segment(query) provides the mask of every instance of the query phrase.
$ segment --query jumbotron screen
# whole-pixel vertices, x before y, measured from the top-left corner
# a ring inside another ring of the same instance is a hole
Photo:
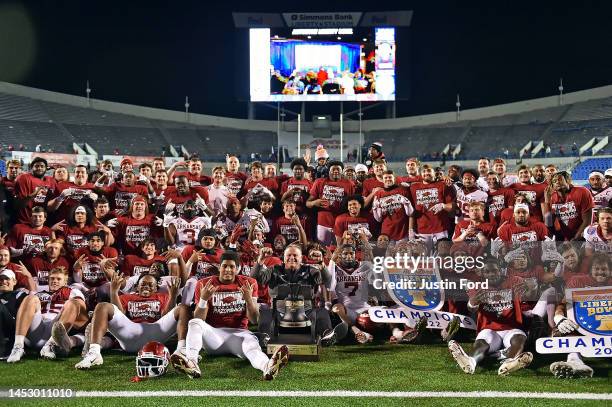
[[[262,28],[250,29],[250,101],[287,102],[316,101],[394,101],[396,93],[395,76],[396,57],[395,28],[376,27],[365,29],[341,28],[300,29],[276,29]]]

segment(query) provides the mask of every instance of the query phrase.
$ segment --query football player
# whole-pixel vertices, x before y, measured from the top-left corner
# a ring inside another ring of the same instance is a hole
[[[281,367],[288,362],[288,348],[284,345],[278,348],[270,359],[261,349],[257,337],[248,330],[248,322],[257,323],[259,314],[256,295],[257,291],[257,282],[252,278],[238,274],[240,263],[236,252],[225,252],[221,257],[219,276],[209,277],[198,282],[194,299],[197,304],[193,319],[189,321],[186,352],[175,352],[171,357],[172,366],[193,378],[202,376],[197,360],[202,346],[209,355],[232,354],[242,359],[247,359],[253,367],[262,371],[265,380],[271,380],[276,377]]]
[[[181,251],[188,245],[195,245],[197,237],[202,229],[209,229],[211,226],[211,218],[208,216],[199,216],[198,209],[194,201],[188,200],[182,205],[182,210],[177,217],[173,217],[168,214],[168,205],[166,205],[167,214],[164,218],[164,233],[166,242],[170,245]]]
[[[410,201],[410,191],[406,188],[396,184],[395,176],[393,170],[388,170],[383,173],[384,188],[376,192],[372,207],[372,212],[376,221],[381,222],[381,233],[389,236],[390,240],[397,241],[408,238],[410,230],[409,225],[409,219],[412,215],[414,211],[412,203]]]
[[[602,208],[597,211],[597,223],[586,227],[584,233],[584,239],[586,240],[585,249],[585,256],[591,256],[595,252],[602,252],[612,254],[612,208]]]

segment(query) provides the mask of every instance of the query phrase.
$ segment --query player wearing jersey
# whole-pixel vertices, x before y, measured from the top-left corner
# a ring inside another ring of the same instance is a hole
[[[82,344],[82,339],[71,339],[67,334],[72,328],[79,330],[87,324],[88,318],[83,294],[78,289],[67,287],[68,275],[65,268],[54,268],[48,273],[49,287],[48,291],[42,291],[25,298],[17,314],[14,345],[7,362],[12,363],[19,362],[24,355],[26,346],[41,350],[41,356],[48,359],[55,359],[56,353],[61,350],[66,355],[74,345]]]
[[[598,171],[594,171],[589,174],[588,182],[589,180],[589,186],[593,199],[594,206],[593,207],[593,215],[592,222],[597,223],[597,212],[601,209],[610,207],[612,204],[612,187],[609,187],[606,181],[604,174]]]
[[[30,258],[33,256],[40,255],[44,250],[45,243],[51,239],[53,233],[51,229],[44,225],[47,218],[47,214],[44,208],[40,206],[36,206],[31,209],[30,222],[27,224],[23,223],[17,224],[11,229],[6,240],[6,244],[11,250],[11,254],[13,258]],[[4,244],[2,240],[5,240],[0,238],[0,245]]]
[[[456,192],[456,201],[457,215],[454,223],[459,223],[459,221],[469,219],[469,211],[470,203],[475,202],[481,202],[486,205],[488,198],[487,193],[479,189],[476,184],[476,181],[478,177],[478,172],[473,169],[466,169],[461,172],[462,182],[462,186],[455,184]]]
[[[522,193],[527,196],[530,203],[530,215],[540,222],[543,222],[543,211],[546,209],[544,205],[545,201],[544,194],[548,184],[540,183],[534,183],[532,180],[532,175],[528,165],[522,165],[518,167],[518,174],[519,182],[509,186],[517,193]]]
[[[612,208],[601,208],[597,213],[597,223],[586,227],[583,235],[586,242],[585,247],[585,255],[590,256],[595,252],[602,252],[612,254]]]
[[[362,212],[364,205],[363,196],[357,195],[346,196],[342,205],[344,213],[336,217],[334,224],[334,232],[336,239],[336,244],[339,245],[346,231],[355,236],[359,234],[360,230],[363,229],[366,231],[366,235],[371,236],[369,221]]]
[[[493,170],[499,175],[500,182],[503,187],[508,187],[513,184],[520,182],[516,175],[506,174],[506,163],[504,159],[500,158],[496,158],[493,162]]]
[[[362,344],[372,341],[373,337],[370,333],[362,331],[357,325],[357,320],[360,315],[368,310],[369,288],[369,283],[373,275],[372,250],[365,233],[360,233],[359,240],[363,248],[363,261],[356,261],[356,250],[354,246],[345,244],[336,249],[328,266],[328,270],[331,275],[331,283],[330,292],[335,293],[337,301],[332,308],[332,312],[338,315],[344,324],[350,327],[357,342]]]
[[[182,305],[176,305],[176,300],[179,293],[180,279],[175,277],[170,285],[168,294],[158,292],[159,281],[153,276],[149,274],[141,275],[138,281],[136,293],[126,294],[119,294],[120,287],[125,283],[125,279],[112,270],[112,265],[108,266],[113,275],[111,282],[111,302],[103,302],[98,304],[94,311],[88,344],[83,350],[84,356],[82,360],[74,366],[78,369],[86,369],[103,364],[101,349],[111,345],[103,338],[107,331],[115,337],[123,350],[130,353],[134,353],[141,349],[149,341],[167,342],[175,333],[178,337],[177,352],[184,348],[187,323],[189,316],[189,311],[187,307]]]
[[[398,241],[409,237],[409,219],[412,215],[414,210],[410,198],[410,191],[404,187],[396,184],[395,176],[393,170],[388,170],[383,173],[384,188],[376,192],[372,207],[372,212],[376,221],[381,222],[381,233],[389,236],[390,240]]]
[[[186,352],[177,352],[170,358],[175,368],[194,378],[200,377],[201,373],[198,363],[198,354],[203,347],[208,355],[231,354],[248,360],[254,368],[262,371],[265,380],[272,380],[288,360],[288,348],[282,345],[269,359],[261,349],[257,337],[248,330],[248,322],[257,323],[259,314],[256,295],[257,291],[257,283],[253,278],[239,275],[240,262],[236,252],[225,252],[221,257],[219,276],[214,276],[200,281],[197,286],[194,301],[197,305],[194,313],[194,317],[189,323]]]
[[[26,264],[38,286],[38,290],[48,290],[48,274],[50,270],[58,267],[62,267],[66,270],[70,270],[70,265],[64,254],[63,246],[64,244],[63,240],[59,239],[51,239],[45,244],[45,248],[43,254],[26,260]]]
[[[411,222],[410,229],[414,231],[414,235],[426,240],[430,238],[434,241],[439,239],[448,238],[449,218],[448,214],[453,210],[454,201],[453,196],[453,190],[442,181],[436,181],[434,169],[430,165],[426,164],[422,168],[422,181],[412,183],[410,187],[411,198],[415,208],[414,215],[414,221]]]
[[[563,171],[554,174],[551,181],[551,185],[554,191],[551,195],[549,205],[552,216],[552,225],[554,225],[555,233],[557,240],[581,240],[583,235],[584,230],[591,222],[592,217],[593,199],[591,193],[584,187],[573,185],[569,173]]]
[[[184,203],[182,209],[182,213],[175,217],[170,217],[166,216],[164,220],[164,229],[165,239],[171,246],[175,246],[181,252],[186,246],[195,244],[197,237],[202,229],[209,229],[211,226],[211,218],[208,216],[199,216],[198,210],[194,201],[189,200]]]

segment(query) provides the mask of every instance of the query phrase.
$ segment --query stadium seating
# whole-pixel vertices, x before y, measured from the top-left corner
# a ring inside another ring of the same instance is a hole
[[[575,167],[572,173],[572,179],[584,180],[588,179],[589,173],[595,170],[597,170],[603,173],[607,169],[612,167],[612,158],[590,158],[583,161]]]

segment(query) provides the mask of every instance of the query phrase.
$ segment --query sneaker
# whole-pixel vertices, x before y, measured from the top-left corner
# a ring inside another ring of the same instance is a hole
[[[72,343],[69,335],[64,326],[61,322],[58,321],[53,324],[51,333],[51,337],[57,346],[57,350],[63,355],[68,355],[72,347]]]
[[[78,363],[75,366],[76,369],[88,369],[94,366],[103,365],[103,359],[100,353],[97,353],[92,351],[88,351],[84,358]]]
[[[201,378],[201,371],[198,365],[195,361],[188,359],[184,353],[180,352],[175,352],[170,356],[170,361],[175,370],[187,374],[191,378]]]
[[[513,358],[510,358],[503,362],[498,371],[498,375],[502,376],[506,376],[529,365],[533,361],[533,356],[531,352],[524,352]]]
[[[459,317],[455,316],[449,323],[441,332],[441,334],[443,341],[448,342],[453,339],[453,338],[457,333],[459,331],[460,325],[460,321]]]
[[[25,351],[23,347],[19,346],[14,346],[7,360],[7,363],[14,363],[19,362],[24,355],[25,355]]]
[[[289,353],[287,345],[282,345],[275,351],[269,361],[266,369],[263,374],[264,380],[273,380],[278,374],[281,368],[288,364],[289,357]]]
[[[564,361],[560,362],[555,362],[550,365],[550,370],[554,377],[559,378],[589,378],[593,376],[593,369],[583,363],[577,362],[567,362]]]
[[[428,323],[427,317],[423,316],[417,322],[414,328],[405,330],[402,335],[402,336],[398,341],[398,343],[411,343],[417,341],[421,336],[427,327]]]
[[[45,359],[49,360],[53,360],[56,359],[56,345],[52,340],[48,340],[43,347],[40,352],[40,356]]]
[[[90,322],[86,327],[84,333],[84,342],[81,354],[81,357],[84,358],[89,351],[89,347],[91,339],[91,337],[92,323]]]
[[[476,366],[476,360],[465,353],[461,346],[457,341],[451,340],[448,344],[449,351],[459,367],[466,373],[470,374],[474,374]]]
[[[343,322],[336,325],[332,330],[326,330],[320,338],[320,342],[321,346],[325,347],[329,347],[335,345],[339,341],[346,337],[348,330],[348,325]]]

